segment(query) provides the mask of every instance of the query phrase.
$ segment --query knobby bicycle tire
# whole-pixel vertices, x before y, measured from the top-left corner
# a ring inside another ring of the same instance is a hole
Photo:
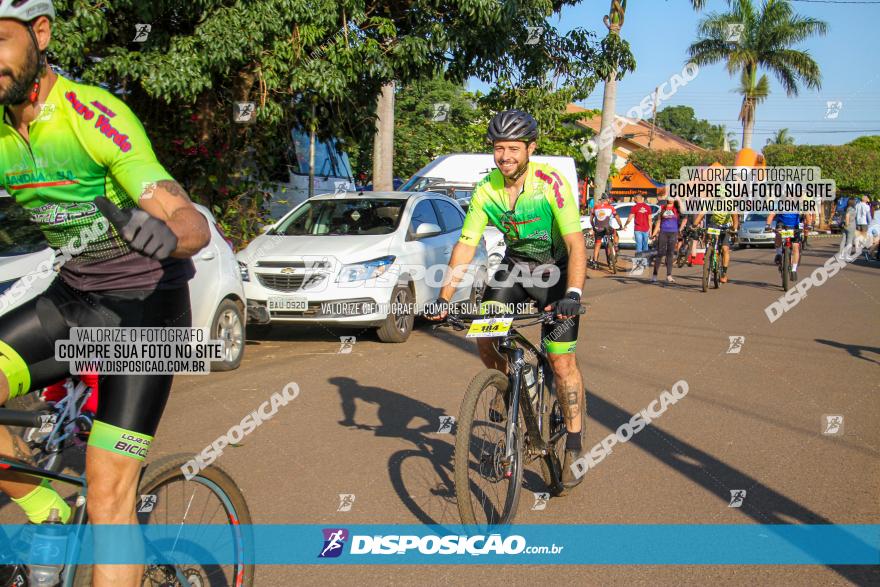
[[[711,267],[712,255],[712,249],[708,248],[705,255],[704,254],[702,273],[702,279],[701,284],[702,292],[707,292],[708,290],[710,271]]]
[[[460,406],[453,463],[456,499],[462,524],[477,524],[483,522],[477,520],[471,498],[470,470],[471,440],[478,402],[484,391],[491,386],[498,390],[507,390],[509,384],[506,376],[499,371],[492,369],[486,369],[477,374],[470,383]],[[512,477],[508,479],[508,486],[505,493],[504,504],[498,520],[490,523],[499,524],[509,524],[515,516],[520,498],[523,470],[522,426],[520,424],[515,440],[518,445],[515,452],[517,460],[514,464]],[[506,421],[496,424],[503,430],[506,425]],[[508,411],[506,418],[510,415]]]

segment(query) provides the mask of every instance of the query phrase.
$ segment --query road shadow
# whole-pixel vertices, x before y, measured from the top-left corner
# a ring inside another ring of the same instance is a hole
[[[374,436],[398,438],[411,442],[413,447],[394,452],[389,458],[388,465],[390,481],[400,500],[420,522],[427,524],[454,524],[459,522],[453,483],[454,426],[447,432],[438,432],[449,415],[442,409],[385,388],[361,385],[354,379],[347,377],[331,377],[327,382],[336,386],[340,397],[340,406],[343,416],[339,424],[350,429],[372,432]],[[379,425],[357,422],[358,403],[377,405]]]
[[[769,487],[747,473],[728,464],[652,423],[644,430],[649,433],[636,434],[628,441],[719,499],[719,507],[728,507],[732,499],[731,491],[746,490],[746,496],[738,510],[771,533],[775,526],[785,524],[812,524],[833,525],[833,521],[811,510]],[[588,418],[613,431],[631,419],[632,415],[607,400],[587,391]],[[880,566],[826,565],[840,576],[857,585],[875,584],[880,577]],[[850,545],[849,551],[862,551],[871,547],[840,529],[835,542]],[[585,486],[589,485],[589,471]]]
[[[864,353],[871,353],[880,356],[880,347],[873,347],[861,345],[855,345],[837,342],[825,339],[813,339],[818,343],[840,349],[846,350],[849,354],[855,358],[867,361],[876,364],[880,364],[880,361],[865,356]]]

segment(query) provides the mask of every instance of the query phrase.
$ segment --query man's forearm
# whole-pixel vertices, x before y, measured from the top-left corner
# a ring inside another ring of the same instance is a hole
[[[204,216],[194,208],[182,208],[174,211],[166,223],[178,238],[177,248],[170,256],[180,258],[190,258],[210,242],[210,229]]]
[[[587,253],[585,244],[581,238],[580,246],[574,246],[570,247],[568,265],[567,270],[568,276],[567,289],[574,288],[582,290],[586,276],[586,267]]]

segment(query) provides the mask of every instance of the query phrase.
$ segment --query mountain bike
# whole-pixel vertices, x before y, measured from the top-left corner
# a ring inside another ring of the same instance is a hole
[[[542,324],[564,324],[555,320],[553,310],[539,314],[483,315],[448,315],[443,325],[459,331],[468,328],[468,337],[496,336],[498,352],[507,359],[507,375],[493,369],[484,369],[473,378],[461,403],[453,464],[457,504],[462,523],[486,525],[509,524],[515,517],[521,493],[524,466],[535,460],[540,460],[542,476],[551,493],[558,496],[566,493],[562,480],[566,430],[563,409],[556,396],[552,370],[547,355],[512,326],[515,321],[521,327]],[[584,406],[582,432],[586,429],[586,410]]]
[[[190,460],[191,455],[176,454],[162,458],[142,468],[138,491],[137,517],[140,524],[174,525],[182,528],[189,524],[215,524],[228,525],[228,538],[234,550],[236,563],[232,565],[212,564],[187,564],[174,565],[149,562],[168,559],[167,553],[161,557],[154,544],[145,543],[146,563],[142,583],[146,585],[178,586],[229,585],[237,587],[251,587],[254,580],[254,564],[245,564],[245,553],[253,553],[252,537],[247,529],[251,523],[249,509],[241,492],[233,480],[225,471],[214,465],[205,468],[187,481],[181,468]],[[0,469],[75,486],[78,490],[69,524],[75,527],[70,535],[72,542],[66,546],[66,562],[58,573],[58,584],[66,587],[92,585],[92,566],[77,564],[88,516],[86,508],[88,494],[85,476],[63,474],[63,455],[67,450],[84,447],[91,425],[91,416],[81,410],[91,390],[82,383],[74,384],[71,380],[67,397],[57,402],[51,402],[43,409],[28,411],[0,408],[0,425],[25,427],[23,437],[34,452],[33,464],[0,454]],[[6,565],[11,585],[27,585],[31,569],[26,565]],[[39,529],[41,525],[26,527]]]
[[[691,243],[695,240],[701,240],[703,229],[699,227],[695,228],[688,226],[683,230],[682,241],[679,247],[674,263],[677,268],[682,268],[685,264],[689,264],[689,262]]]
[[[722,229],[710,226],[706,230],[707,237],[706,250],[704,257],[701,286],[703,292],[707,292],[711,275],[713,286],[717,290],[720,286],[720,276],[722,264],[721,256],[722,252],[719,246],[720,237]],[[727,229],[729,235],[732,231],[731,229]]]
[[[606,256],[606,260],[612,274],[616,274],[618,269],[617,264],[617,260],[618,256],[613,237],[614,233],[614,229],[608,229],[603,232],[601,244]]]
[[[792,253],[794,244],[798,243],[801,236],[801,232],[800,227],[787,227],[779,225],[776,230],[782,242],[783,250],[781,261],[778,267],[782,278],[782,289],[787,292],[796,279],[796,275],[792,270]]]

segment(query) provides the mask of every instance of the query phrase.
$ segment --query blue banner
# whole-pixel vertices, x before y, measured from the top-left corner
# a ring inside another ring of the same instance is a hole
[[[606,565],[880,565],[880,525],[518,525],[483,529],[459,526],[391,525],[223,525],[67,526],[0,525],[0,563],[89,564],[99,563],[230,564],[235,563],[289,565],[316,564],[533,564]]]

